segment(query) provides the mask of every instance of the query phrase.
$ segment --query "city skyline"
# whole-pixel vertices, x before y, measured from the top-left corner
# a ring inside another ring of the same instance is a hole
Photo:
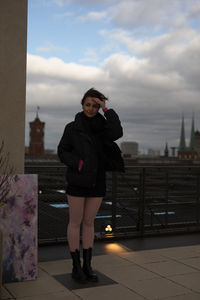
[[[137,141],[131,140],[121,141],[121,143],[119,143],[119,145],[122,151],[122,144],[137,144],[138,150],[138,154],[144,155],[148,155],[151,152],[159,152],[161,156],[166,154],[165,153],[166,147],[171,149],[169,155],[175,156],[176,155],[171,153],[174,151],[177,152],[182,147],[183,139],[184,141],[185,149],[187,149],[190,147],[192,131],[194,135],[196,132],[199,136],[200,132],[196,127],[195,129],[195,120],[194,113],[193,113],[190,126],[191,126],[190,131],[190,135],[188,136],[184,133],[188,131],[186,126],[185,125],[185,121],[184,114],[182,114],[182,116],[180,128],[179,140],[179,144],[174,146],[172,145],[167,141],[162,149],[151,148],[151,147],[144,149],[139,148],[139,144]],[[44,151],[56,152],[56,149],[52,149],[45,147],[45,122],[42,122],[42,121],[39,116],[39,111],[40,107],[38,106],[37,105],[35,117],[29,124],[29,143],[25,146],[30,149],[31,135],[30,137],[31,128],[31,124],[38,120],[44,125],[42,132],[44,133],[43,138],[44,147]]]
[[[163,150],[167,141],[170,146],[178,146],[179,142],[182,112],[185,116],[185,127],[187,140],[189,136],[192,115],[195,111],[195,130],[200,129],[199,82],[200,41],[199,26],[200,6],[197,0],[186,1],[173,0],[166,3],[160,0],[138,1],[125,1],[115,0],[93,1],[83,1],[55,0],[35,0],[29,2],[28,25],[27,85],[26,141],[29,145],[29,122],[35,119],[36,106],[40,106],[40,119],[46,123],[45,134],[45,148],[55,149],[64,129],[65,124],[73,120],[75,114],[81,110],[80,101],[84,92],[91,87],[95,87],[109,97],[108,107],[114,108],[119,114],[124,130],[124,137],[118,141],[137,141],[143,150],[150,148]]]

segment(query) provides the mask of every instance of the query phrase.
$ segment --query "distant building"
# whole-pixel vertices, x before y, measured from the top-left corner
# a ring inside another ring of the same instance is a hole
[[[195,131],[195,142],[198,154],[199,158],[200,156],[200,132],[199,131]]]
[[[131,141],[129,142],[122,142],[121,145],[121,149],[123,156],[123,157],[128,158],[132,158],[137,156],[138,154],[138,143],[133,141],[131,143]]]
[[[38,115],[38,111],[39,107],[38,106],[35,120],[29,123],[30,125],[30,134],[29,151],[29,155],[32,156],[43,156],[45,151],[44,146],[44,132],[45,122],[41,122]]]
[[[191,132],[190,139],[190,143],[188,147],[186,146],[185,137],[185,130],[184,119],[184,115],[182,118],[181,131],[180,140],[178,150],[178,158],[181,159],[188,159],[192,160],[198,158],[199,156],[198,149],[197,149],[195,133],[194,124],[194,116],[192,119]]]
[[[171,148],[171,155],[172,157],[176,157],[176,153],[177,147],[173,146],[169,147]]]
[[[45,131],[45,122],[41,122],[39,118],[38,113],[39,107],[37,107],[36,117],[34,121],[30,122],[30,136],[29,147],[25,147],[25,166],[32,166],[37,165],[35,166],[42,165],[62,165],[55,151],[56,150],[49,149],[45,149],[44,141]]]
[[[164,151],[164,156],[165,158],[172,157],[177,157],[176,153],[177,147],[173,146],[169,147],[168,144],[169,143],[166,143]]]
[[[151,149],[152,148],[148,149],[147,154],[147,156],[152,157],[159,157],[160,155],[160,150],[152,149]]]

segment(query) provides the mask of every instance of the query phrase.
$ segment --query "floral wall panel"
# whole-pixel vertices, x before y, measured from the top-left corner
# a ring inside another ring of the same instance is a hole
[[[0,227],[2,228],[3,236],[3,283],[30,280],[37,278],[37,223],[38,215],[37,211],[38,207],[38,196],[37,175],[29,174],[24,174],[22,175],[13,175],[10,184],[9,192],[6,198],[6,203],[0,207]]]

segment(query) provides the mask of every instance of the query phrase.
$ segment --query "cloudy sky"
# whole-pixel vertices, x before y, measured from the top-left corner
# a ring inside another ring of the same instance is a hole
[[[124,130],[124,136],[118,141],[138,141],[141,152],[151,148],[163,150],[166,142],[171,146],[178,146],[179,140],[182,113],[184,113],[186,134],[188,141],[190,133],[192,114],[195,113],[195,127],[200,130],[200,12],[200,4],[199,0],[85,0],[30,0],[28,11],[27,82],[26,146],[29,144],[29,122],[35,118],[36,107],[40,106],[39,116],[42,121],[46,122],[45,141],[45,148],[55,149],[61,137],[65,124],[73,120],[75,114],[81,110],[80,101],[84,92],[93,86],[109,97],[108,107],[114,108],[119,114]]]

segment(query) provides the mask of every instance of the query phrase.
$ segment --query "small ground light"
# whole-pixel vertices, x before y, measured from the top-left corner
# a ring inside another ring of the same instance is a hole
[[[109,233],[113,232],[112,231],[112,228],[110,224],[109,224],[105,227],[105,231]]]

